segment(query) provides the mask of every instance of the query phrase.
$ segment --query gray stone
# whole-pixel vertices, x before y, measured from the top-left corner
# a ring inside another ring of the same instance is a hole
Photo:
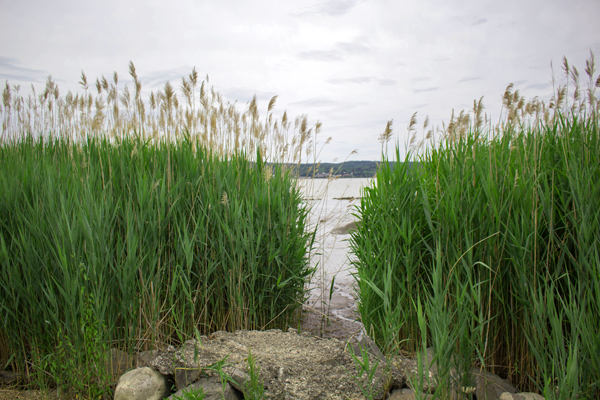
[[[545,400],[545,398],[539,394],[528,392],[519,393],[515,394],[507,392],[503,392],[505,393],[502,393],[499,399],[502,400]]]
[[[418,389],[419,381],[419,370],[422,378],[422,391],[425,393],[432,393],[436,390],[438,382],[437,373],[437,366],[433,363],[434,353],[432,347],[426,349],[422,356],[422,360],[421,371],[419,368],[418,359],[416,355],[414,358],[407,358],[400,356],[394,357],[392,363],[393,367],[402,378],[394,378],[395,381],[403,379],[406,385],[413,389]]]
[[[250,376],[246,373],[236,368],[237,369],[234,369],[230,377],[231,377],[232,381],[229,383],[239,391],[243,393],[245,393],[245,389],[246,383],[250,380]]]
[[[157,356],[150,361],[148,366],[156,370],[165,375],[173,375],[175,368],[180,367],[180,368],[191,367],[182,362],[178,356],[179,350],[174,347],[169,345],[165,350],[158,352]]]
[[[21,376],[22,375],[11,371],[0,371],[0,384],[8,385],[15,384],[20,380]]]
[[[516,393],[517,389],[507,381],[494,374],[478,368],[473,368],[469,371],[474,379],[476,389],[475,394],[478,400],[499,400],[501,395],[505,392],[512,394]]]
[[[204,400],[242,400],[243,396],[228,383],[224,385],[222,383],[219,379],[215,377],[209,378],[202,378],[196,382],[178,391],[167,399],[171,400],[175,400],[176,397],[184,398],[184,394],[195,391],[200,390],[205,394]],[[223,391],[223,385],[226,388]]]
[[[401,389],[393,392],[386,400],[417,400],[416,394],[415,393],[413,389]],[[433,398],[433,396],[429,394],[424,394],[420,397],[425,400],[428,400]]]
[[[355,355],[359,356],[363,354],[361,349],[366,349],[369,357],[369,362],[373,362],[378,361],[381,363],[385,363],[386,359],[381,351],[372,339],[365,335],[359,342],[354,344],[353,348]]]
[[[182,389],[197,381],[200,377],[200,372],[201,372],[199,368],[175,368],[174,373],[174,377],[177,390]]]
[[[387,367],[388,363],[386,358],[372,339],[367,336],[363,336],[359,342],[352,345],[354,355],[364,364],[376,369],[375,373],[373,377],[373,382],[363,382],[363,385],[367,385],[373,387],[375,393],[383,393],[385,388],[390,387],[393,380],[392,375]],[[366,352],[364,356],[362,352]]]
[[[331,231],[332,234],[337,235],[348,235],[353,231],[358,229],[358,225],[360,224],[360,221],[353,221],[349,223],[346,223],[348,224],[342,226],[338,226]]]
[[[128,372],[121,376],[117,385],[114,396],[114,400],[161,400],[170,394],[170,386],[167,380],[167,377],[156,371],[148,367],[142,367]]]
[[[456,361],[452,355],[452,365],[445,364],[443,372],[438,364],[439,360],[434,360],[435,356],[435,352],[433,348],[429,347],[425,351],[421,350],[412,358],[407,358],[401,355],[392,357],[391,362],[392,367],[391,372],[392,381],[389,387],[397,388],[406,386],[415,390],[421,391],[424,393],[434,394],[437,390],[439,396],[439,387],[443,384],[443,395],[452,399],[458,399],[464,397],[465,390],[469,391],[471,389],[461,387],[459,374],[454,366]],[[418,360],[419,352],[421,355],[421,364],[420,369]]]
[[[387,386],[389,388],[402,388],[406,386],[406,376],[402,370],[394,366],[393,362],[389,365],[391,366],[390,371],[390,380]],[[405,389],[408,390],[413,390],[411,389]]]
[[[147,366],[150,366],[150,362],[158,355],[158,350],[146,350],[148,351],[143,351],[136,354],[134,360],[134,366],[135,368],[139,368]]]

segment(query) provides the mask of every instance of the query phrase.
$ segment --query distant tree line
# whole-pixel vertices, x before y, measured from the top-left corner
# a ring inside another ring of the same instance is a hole
[[[299,177],[310,177],[325,178],[329,176],[336,176],[344,178],[349,178],[353,177],[360,178],[370,178],[374,176],[381,163],[376,161],[347,161],[343,163],[321,163],[316,165],[314,164],[300,164]],[[397,162],[389,162],[392,170]],[[298,166],[292,166],[293,169],[298,168]]]

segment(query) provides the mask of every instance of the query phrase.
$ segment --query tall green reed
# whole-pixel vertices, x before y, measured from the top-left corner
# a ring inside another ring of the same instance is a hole
[[[357,213],[364,222],[352,236],[352,248],[356,258],[359,309],[366,328],[384,348],[414,351],[423,343],[434,346],[439,364],[451,362],[462,371],[480,365],[509,379],[522,389],[536,390],[551,398],[569,398],[580,394],[592,398],[598,394],[600,371],[597,366],[598,298],[599,277],[598,250],[598,182],[600,178],[598,103],[594,96],[595,84],[593,57],[586,64],[590,82],[585,97],[578,88],[578,74],[565,62],[565,70],[576,87],[572,106],[565,103],[566,87],[559,87],[549,107],[538,100],[526,102],[509,86],[503,97],[506,112],[500,124],[493,128],[483,120],[481,101],[475,103],[472,123],[469,114],[462,113],[445,127],[440,143],[409,153],[409,158],[418,162],[410,169],[407,163],[392,172],[385,159],[372,187],[366,189]],[[419,317],[427,321],[427,331],[419,330]],[[417,305],[423,303],[425,310],[420,315]],[[401,161],[398,147],[395,156]]]
[[[144,349],[154,344],[180,342],[193,335],[195,330],[205,333],[217,330],[256,329],[288,326],[295,318],[305,296],[305,284],[313,272],[306,257],[314,236],[305,230],[308,210],[301,206],[299,193],[289,175],[279,167],[266,165],[259,156],[253,165],[240,155],[222,159],[199,147],[194,152],[191,140],[154,146],[137,139],[125,139],[114,145],[105,140],[91,138],[81,145],[70,144],[60,140],[44,143],[27,140],[0,150],[3,168],[0,173],[2,218],[0,242],[3,274],[0,280],[5,330],[13,340],[12,347],[23,360],[53,352],[58,339],[70,344],[65,357],[81,358],[86,343],[85,326],[95,329],[97,341],[131,349]]]
[[[109,347],[117,347],[130,352],[180,342],[197,334],[221,330],[283,328],[297,321],[313,269],[308,263],[315,236],[307,222],[309,210],[301,198],[290,164],[299,164],[315,150],[320,124],[309,130],[305,115],[291,123],[285,112],[279,121],[273,117],[276,96],[269,102],[266,120],[259,117],[256,97],[242,113],[203,82],[198,90],[196,71],[181,80],[184,103],[180,103],[170,82],[146,103],[140,99],[141,85],[132,63],[129,70],[134,81],[135,97],[126,89],[119,95],[117,73],[110,84],[104,77],[96,82],[98,95],[93,98],[84,73],[81,83],[86,95],[61,95],[50,77],[43,93],[23,98],[7,82],[1,107],[3,124],[0,142],[0,243],[2,332],[10,339],[10,354],[1,354],[35,384],[57,386],[93,397],[108,393],[114,378],[104,372]]]

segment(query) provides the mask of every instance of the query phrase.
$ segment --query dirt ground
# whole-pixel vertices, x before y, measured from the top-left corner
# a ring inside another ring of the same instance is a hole
[[[308,308],[304,310],[302,320],[298,329],[301,332],[308,332],[313,336],[325,338],[333,338],[344,341],[348,341],[359,337],[362,326],[346,318],[342,319],[330,314],[327,318],[318,310]]]
[[[22,391],[6,389],[2,389],[0,392],[0,400],[48,400],[52,399],[53,400],[57,397],[42,394],[40,391]]]

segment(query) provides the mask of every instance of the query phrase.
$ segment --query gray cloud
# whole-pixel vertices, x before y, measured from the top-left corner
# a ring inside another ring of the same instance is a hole
[[[483,24],[488,22],[487,18],[474,15],[458,15],[451,18],[457,22],[462,25],[466,25],[475,26]]]
[[[413,109],[418,108],[422,108],[426,107],[430,105],[430,103],[421,103],[423,104],[412,105],[412,107]]]
[[[473,81],[480,80],[484,79],[482,77],[478,76],[474,76],[470,77],[467,77],[462,79],[458,81],[459,83]]]
[[[43,82],[48,74],[42,70],[20,67],[20,62],[16,59],[8,57],[0,56],[0,76],[3,79],[32,82]]]
[[[354,83],[361,84],[366,83],[375,82],[382,86],[392,86],[397,84],[397,80],[387,79],[379,79],[374,77],[368,76],[357,76],[359,77],[347,78],[335,78],[327,80],[328,83],[335,84],[339,84]]]
[[[312,107],[329,106],[340,105],[344,103],[335,101],[325,97],[319,97],[317,98],[312,98],[300,101],[288,103],[289,105],[306,107]]]
[[[435,91],[440,89],[440,87],[438,86],[434,87],[419,89],[413,89],[413,92],[417,93],[426,92]]]
[[[298,57],[305,59],[310,59],[316,61],[338,61],[343,59],[345,55],[356,54],[363,54],[371,51],[371,47],[366,44],[366,39],[363,37],[359,37],[350,42],[339,42],[335,43],[334,48],[329,50],[312,50],[300,52]]]
[[[339,51],[333,50],[326,51],[316,50],[309,51],[299,52],[299,57],[304,59],[308,59],[316,61],[338,61],[342,59],[342,56]]]
[[[360,83],[358,84],[367,83],[373,81],[373,77],[365,76],[358,76],[360,77],[337,79],[330,79],[326,81],[329,83],[334,84],[355,83]]]
[[[163,87],[168,80],[173,86],[177,87],[181,84],[182,76],[187,78],[191,70],[185,73],[183,68],[177,68],[179,69],[163,70],[155,71],[150,73],[146,73],[139,76],[143,86],[152,89],[159,89]],[[112,77],[111,73],[110,76],[106,76],[110,83]],[[201,81],[204,77],[200,75],[199,80]],[[129,78],[129,75],[126,76]]]
[[[356,0],[327,0],[316,5],[310,9],[299,14],[296,15],[324,14],[328,16],[335,17],[341,16],[346,14],[360,1]]]
[[[397,82],[396,80],[388,79],[378,79],[378,81],[379,85],[384,86],[392,86],[397,84]]]
[[[354,108],[360,105],[366,105],[369,103],[359,102],[347,102],[334,100],[328,97],[313,97],[305,100],[289,103],[289,106],[304,108],[314,108],[318,110],[320,118],[324,118],[331,117],[345,113]]]
[[[232,101],[248,102],[252,100],[255,95],[259,101],[270,101],[272,97],[276,95],[275,93],[263,92],[247,88],[232,88],[221,91],[226,98]]]
[[[30,76],[26,75],[0,73],[0,79],[9,81],[9,85],[11,81],[26,82],[30,82],[35,83],[44,81],[40,79],[35,79]]]
[[[336,43],[336,48],[342,52],[348,54],[364,53],[369,52],[371,48],[364,44],[364,39],[357,39],[352,42],[340,42]]]
[[[535,89],[542,90],[547,89],[552,87],[552,84],[549,82],[547,83],[531,84],[525,87],[525,89]]]

